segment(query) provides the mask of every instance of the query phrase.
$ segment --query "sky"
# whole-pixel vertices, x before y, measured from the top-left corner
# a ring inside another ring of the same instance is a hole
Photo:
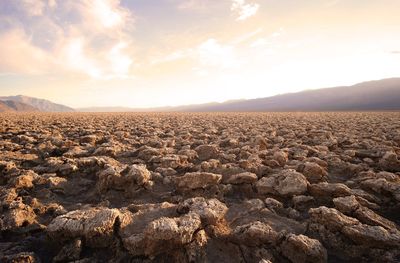
[[[0,0],[0,95],[26,95],[47,99],[73,107],[108,106],[141,107],[171,106],[238,99],[250,99],[303,90],[353,84],[364,81],[400,76],[400,0]]]

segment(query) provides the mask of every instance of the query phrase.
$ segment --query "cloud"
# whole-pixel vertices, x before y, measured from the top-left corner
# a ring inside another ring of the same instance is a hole
[[[71,4],[72,8],[73,8],[79,13],[82,18],[84,23],[92,29],[102,32],[106,30],[115,30],[120,31],[124,29],[128,22],[133,24],[133,19],[131,14],[129,10],[121,7],[119,0],[82,0]]]
[[[266,46],[273,42],[276,39],[280,37],[286,33],[286,31],[282,27],[268,36],[263,37],[255,39],[250,45],[250,47],[254,48],[259,47]]]
[[[194,73],[200,76],[205,76],[212,72],[229,70],[237,68],[240,66],[240,62],[236,55],[236,52],[234,43],[229,44],[224,44],[213,38],[210,38],[191,48],[183,49],[175,51],[160,58],[155,59],[150,63],[153,67],[165,63],[173,63],[179,60],[184,60],[191,61]]]
[[[257,28],[256,30],[248,32],[242,35],[241,35],[232,41],[232,43],[236,45],[241,43],[246,42],[252,39],[256,36],[262,33],[265,30],[262,28]]]
[[[35,74],[42,73],[50,69],[53,62],[52,58],[46,52],[39,48],[32,45],[29,38],[24,31],[16,29],[7,32],[0,35],[0,72],[5,73],[22,73]]]
[[[93,78],[101,78],[102,72],[99,65],[97,65],[96,61],[86,55],[85,44],[84,40],[80,38],[70,39],[63,46],[61,50],[60,57],[61,58],[60,62],[65,63],[64,65],[68,70],[83,72]]]
[[[392,54],[400,54],[400,50],[394,50],[389,52]]]
[[[110,62],[111,67],[110,70],[113,74],[115,77],[119,77],[123,78],[129,74],[129,69],[133,61],[129,56],[123,53],[124,49],[126,49],[128,45],[124,42],[119,42],[121,43],[116,44],[110,51],[108,55],[108,59]]]
[[[57,4],[56,0],[48,0],[48,5],[50,8],[54,8],[58,5]]]
[[[181,10],[197,10],[195,11],[201,10],[205,10],[207,7],[207,0],[186,0],[178,4],[177,8]]]
[[[233,11],[237,17],[236,20],[238,21],[242,21],[248,19],[248,18],[253,16],[258,12],[260,5],[256,3],[246,3],[246,0],[232,0],[231,11]]]
[[[39,16],[43,15],[44,10],[46,6],[45,2],[41,0],[22,0],[21,2],[21,6],[26,12],[29,16]]]
[[[238,62],[235,57],[234,51],[234,47],[230,45],[225,45],[221,44],[215,39],[212,38],[202,43],[197,47],[196,51],[199,61],[202,66],[209,67],[217,67],[223,69],[233,68],[237,66]]]
[[[112,48],[106,49],[96,56],[90,48],[88,43],[82,38],[77,38],[73,39],[68,39],[68,42],[64,43],[61,50],[59,52],[57,61],[63,64],[59,67],[63,67],[70,72],[83,73],[94,79],[108,80],[118,78],[122,79],[130,77],[130,66],[132,65],[133,61],[130,56],[122,52],[128,47],[127,43],[123,42],[116,43]]]
[[[92,78],[99,79],[126,78],[131,75],[130,69],[133,63],[132,55],[133,51],[131,33],[133,29],[134,21],[132,13],[127,9],[121,7],[119,0],[93,0],[70,1],[48,0],[24,0],[20,2],[12,2],[22,14],[15,13],[3,15],[12,22],[11,28],[3,29],[4,32],[0,32],[0,73],[38,74],[55,73],[87,75]],[[29,13],[32,18],[27,21],[24,15]]]

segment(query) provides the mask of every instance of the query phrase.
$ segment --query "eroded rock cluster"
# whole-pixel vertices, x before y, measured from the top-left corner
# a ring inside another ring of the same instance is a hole
[[[295,262],[400,262],[400,113],[272,113],[144,114],[0,114],[0,262]]]

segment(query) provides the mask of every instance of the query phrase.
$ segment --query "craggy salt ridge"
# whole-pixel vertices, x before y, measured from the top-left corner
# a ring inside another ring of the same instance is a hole
[[[400,113],[342,113],[156,114],[38,114],[0,114],[0,210],[0,262],[300,262],[400,262]]]

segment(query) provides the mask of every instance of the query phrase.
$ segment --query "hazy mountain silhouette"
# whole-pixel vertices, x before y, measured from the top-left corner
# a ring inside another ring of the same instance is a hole
[[[198,105],[190,108],[190,111],[328,111],[379,110],[400,110],[400,78],[393,78],[381,80],[365,82],[350,86],[338,87],[304,91],[295,93],[284,94],[271,97],[231,102],[220,103],[213,105]]]
[[[77,109],[77,111],[88,112],[207,112],[264,111],[357,111],[380,110],[400,110],[400,78],[391,78],[382,80],[370,81],[361,83],[351,86],[345,86],[312,90],[308,90],[295,93],[283,94],[265,98],[252,99],[246,100],[236,100],[219,103],[214,102],[205,104],[187,105],[172,107],[142,108],[114,107],[94,107]],[[71,112],[76,110],[69,107],[46,100],[18,95],[20,96],[8,96],[0,97],[0,111],[32,111],[55,112]]]
[[[39,111],[38,109],[27,104],[15,101],[10,100],[6,100],[4,101],[0,101],[0,112],[35,112]]]
[[[48,100],[31,97],[19,95],[17,96],[6,96],[0,97],[0,100],[3,101],[7,100],[8,101],[12,101],[21,103],[29,105],[35,108],[40,111],[45,112],[70,112],[75,111],[74,109],[63,105],[54,103]]]
[[[302,91],[295,93],[291,93],[256,99],[227,101],[222,103],[211,103],[192,105],[188,105],[173,107],[141,108],[111,107],[102,107],[78,109],[79,111],[112,112],[154,112],[158,111],[163,112],[208,112],[219,111],[223,112],[248,111],[347,111],[400,110],[400,78],[391,78],[382,80],[370,81],[361,83],[351,86],[345,86]]]

